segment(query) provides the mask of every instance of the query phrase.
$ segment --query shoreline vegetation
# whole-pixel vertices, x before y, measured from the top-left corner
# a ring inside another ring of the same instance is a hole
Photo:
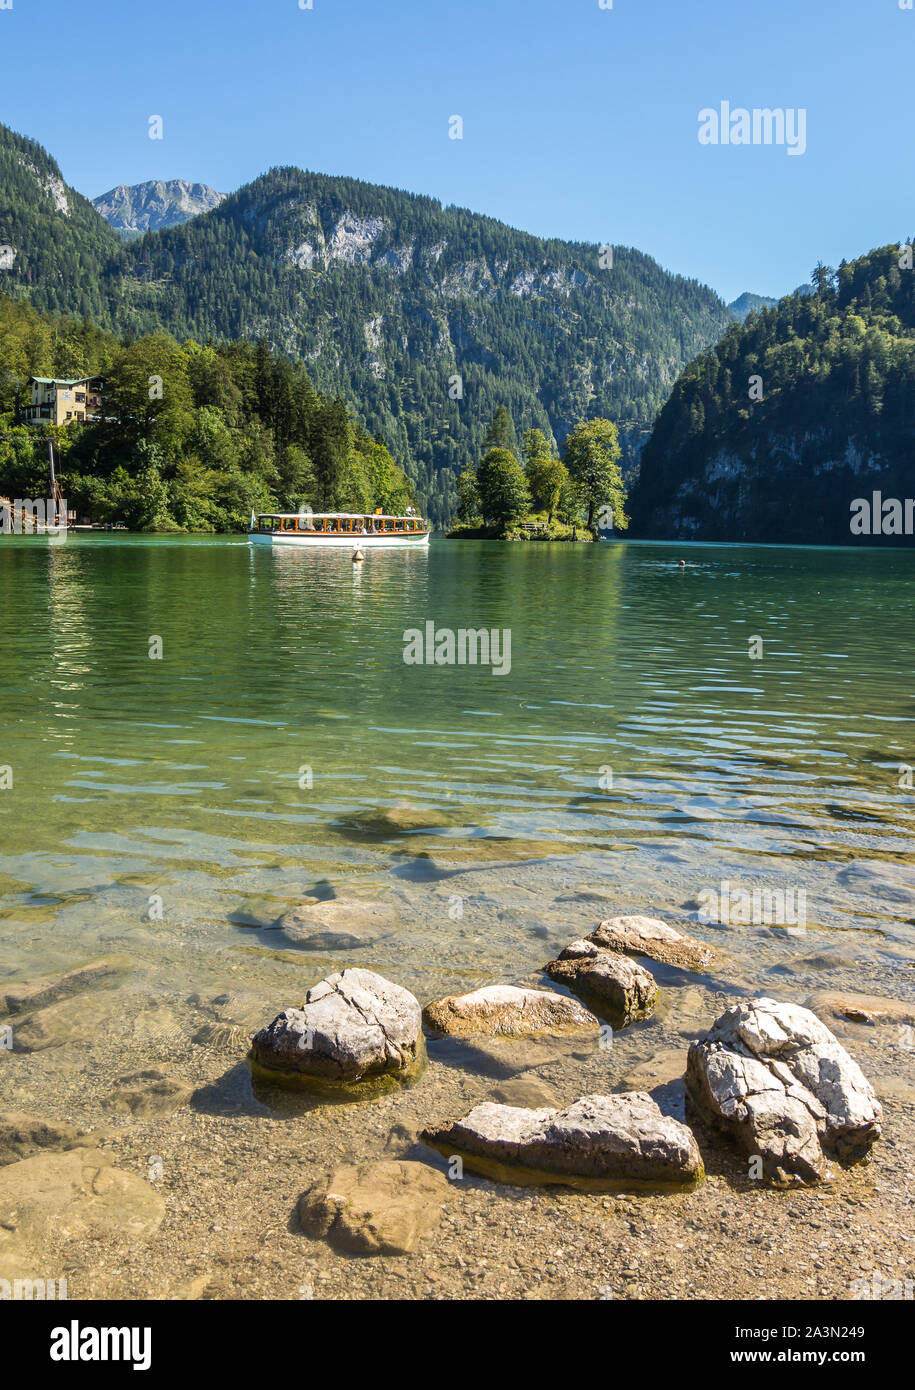
[[[540,429],[525,431],[519,450],[511,417],[505,406],[498,406],[493,416],[476,470],[465,470],[458,479],[457,525],[448,532],[448,539],[480,539],[588,541],[599,539],[599,530],[625,530],[628,526],[625,489],[620,466],[622,453],[616,424],[600,418],[579,422],[568,435],[560,458]]]
[[[311,509],[401,514],[416,501],[413,483],[383,444],[355,420],[342,399],[317,392],[303,367],[271,349],[265,341],[202,344],[190,339],[180,343],[165,333],[120,340],[89,321],[40,313],[29,305],[0,297],[0,497],[43,497],[48,489],[47,442],[49,435],[60,455],[58,485],[77,517],[103,526],[118,523],[138,532],[228,533],[246,531],[251,512]],[[29,429],[18,423],[30,376],[98,376],[104,380],[101,421]]]
[[[264,340],[201,344],[191,339],[180,343],[165,333],[120,340],[89,321],[40,313],[30,305],[0,297],[0,497],[41,497],[47,487],[47,441],[50,436],[59,454],[59,486],[81,524],[153,533],[229,533],[246,531],[250,513],[299,510],[402,513],[418,503],[414,484],[380,439],[371,437],[340,398],[318,393],[303,366],[274,351]],[[457,522],[448,537],[591,542],[602,530],[628,527],[618,430],[612,422],[596,418],[575,425],[560,457],[541,429],[526,430],[519,448],[510,411],[501,404],[493,415],[477,467],[459,476]],[[104,380],[101,420],[31,429],[19,423],[31,376],[94,376]]]

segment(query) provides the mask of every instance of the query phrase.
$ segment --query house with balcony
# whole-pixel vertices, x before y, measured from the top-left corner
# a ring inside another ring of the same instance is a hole
[[[76,422],[92,422],[101,419],[102,392],[103,382],[98,378],[54,379],[32,377],[30,381],[31,400],[22,413],[24,423],[31,425],[47,425],[66,426]]]

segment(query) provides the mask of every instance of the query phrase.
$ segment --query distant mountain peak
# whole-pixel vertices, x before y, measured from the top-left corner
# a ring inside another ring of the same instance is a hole
[[[121,185],[92,200],[94,207],[107,222],[118,231],[135,234],[179,225],[200,214],[211,211],[223,202],[226,196],[205,184],[176,179],[172,180],[152,180],[136,185]]]
[[[727,306],[734,317],[742,321],[746,320],[749,313],[767,308],[773,307],[778,303],[777,299],[748,292],[744,292]]]

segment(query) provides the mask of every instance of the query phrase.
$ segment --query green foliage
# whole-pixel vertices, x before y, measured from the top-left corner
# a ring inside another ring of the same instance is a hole
[[[410,481],[383,444],[350,418],[341,398],[328,399],[316,392],[304,370],[261,343],[181,344],[162,332],[123,343],[85,322],[42,314],[31,307],[0,296],[0,433],[10,437],[0,442],[0,496],[45,497],[48,485],[48,435],[60,453],[60,488],[79,515],[100,523],[121,522],[136,530],[232,531],[246,528],[251,511],[292,510],[308,505],[317,510],[386,510],[402,514],[415,500]],[[104,376],[103,421],[53,430],[28,430],[16,424],[16,411],[25,401],[29,374],[52,376],[79,357],[87,374]]]
[[[564,464],[554,455],[548,442],[540,430],[535,429],[525,432],[523,443],[525,474],[535,505],[542,507],[547,513],[547,520],[551,523],[563,491],[569,482],[569,473]]]
[[[512,522],[522,519],[530,505],[530,497],[522,468],[513,452],[504,448],[490,448],[483,457],[477,472],[477,489],[480,501],[480,509],[485,522],[502,534]]]
[[[633,524],[640,534],[712,539],[850,543],[850,502],[876,489],[894,497],[910,496],[915,428],[915,278],[898,246],[890,245],[831,270],[819,264],[813,273],[813,293],[797,293],[731,327],[716,346],[694,359],[682,373],[642,455],[640,477],[632,498]]]
[[[596,513],[605,530],[611,516],[613,529],[624,530],[629,525],[625,510],[626,493],[619,464],[621,452],[616,424],[606,419],[593,419],[577,424],[567,438],[563,462],[583,504],[587,509],[587,525],[589,530],[594,529]]]
[[[517,441],[513,422],[510,413],[504,404],[500,404],[495,410],[483,444],[483,454],[495,449],[507,451],[517,455]],[[542,431],[535,431],[543,439]]]

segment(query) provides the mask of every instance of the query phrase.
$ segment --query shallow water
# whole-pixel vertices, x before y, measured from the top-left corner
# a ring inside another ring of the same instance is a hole
[[[551,946],[615,911],[643,911],[694,922],[702,893],[729,881],[732,893],[758,885],[806,895],[807,936],[791,930],[791,896],[781,925],[730,923],[725,944],[748,976],[810,950],[825,932],[854,929],[854,952],[878,965],[892,944],[914,947],[913,794],[904,767],[915,758],[911,680],[915,643],[909,554],[841,550],[626,544],[587,547],[437,542],[428,553],[376,553],[357,569],[346,555],[275,552],[232,541],[71,536],[64,546],[8,538],[0,550],[2,763],[13,767],[13,787],[0,793],[0,916],[6,969],[32,973],[116,944],[157,987],[184,991],[191,971],[215,978],[240,946],[283,944],[257,929],[312,889],[392,894],[404,918],[400,932],[370,949],[373,964],[428,997],[447,985],[528,976]],[[511,667],[405,665],[403,633],[431,619],[438,627],[511,629]],[[388,839],[356,833],[341,822],[354,811],[403,804],[446,811],[454,824]],[[149,658],[151,638],[162,638],[162,660]],[[747,655],[759,636],[763,659]]]

